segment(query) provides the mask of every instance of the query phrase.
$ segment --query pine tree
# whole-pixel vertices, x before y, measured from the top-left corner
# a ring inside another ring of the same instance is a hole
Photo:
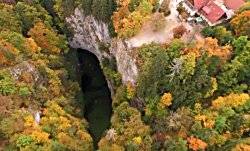
[[[91,8],[93,1],[94,0],[78,0],[78,2],[81,6],[85,12],[85,13],[90,14],[91,14]]]
[[[99,20],[106,22],[110,21],[112,13],[112,0],[93,0],[92,9],[92,14]]]

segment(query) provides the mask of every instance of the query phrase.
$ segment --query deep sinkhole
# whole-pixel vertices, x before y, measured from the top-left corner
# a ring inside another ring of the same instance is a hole
[[[96,149],[99,141],[103,135],[105,131],[109,128],[110,124],[110,120],[112,113],[112,105],[111,95],[106,79],[100,66],[100,63],[97,57],[89,51],[81,49],[77,49],[77,54],[79,62],[79,66],[81,73],[81,87],[83,92],[84,98],[83,96],[84,106],[84,117],[88,120],[89,124],[89,132],[91,135],[93,139],[94,143],[94,148]]]

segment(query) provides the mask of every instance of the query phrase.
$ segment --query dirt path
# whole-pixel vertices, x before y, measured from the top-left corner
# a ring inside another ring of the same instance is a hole
[[[172,30],[176,27],[182,25],[184,25],[189,32],[184,35],[182,39],[183,41],[187,42],[191,40],[195,40],[202,41],[205,39],[200,35],[199,31],[195,25],[195,27],[190,25],[189,23],[181,21],[178,17],[179,14],[176,9],[178,4],[182,1],[180,0],[171,0],[170,5],[171,10],[171,14],[165,18],[166,20],[166,26],[163,31],[155,32],[151,29],[149,22],[145,24],[140,33],[128,40],[128,41],[132,47],[139,47],[144,44],[148,44],[154,41],[154,42],[159,43],[171,42],[173,39],[173,35]],[[154,16],[154,15],[155,14],[151,15]]]
[[[150,24],[148,23],[144,26],[139,34],[134,37],[130,39],[129,40],[133,47],[140,47],[143,43],[148,44],[154,41],[155,42],[159,43],[163,43],[167,41],[167,40],[171,40],[173,39],[172,30],[174,28],[177,26],[178,26],[178,22],[175,20],[167,20],[167,24],[164,30],[163,31],[155,32],[151,29]]]

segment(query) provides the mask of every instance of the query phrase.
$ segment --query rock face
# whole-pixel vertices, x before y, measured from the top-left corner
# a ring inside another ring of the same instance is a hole
[[[122,75],[122,79],[123,83],[132,82],[130,83],[135,84],[135,80],[138,73],[138,70],[136,65],[136,61],[132,56],[132,50],[129,46],[129,43],[118,39],[111,39],[108,30],[108,26],[104,23],[97,21],[93,16],[89,16],[85,15],[84,11],[78,8],[76,8],[74,12],[70,17],[66,18],[67,23],[69,24],[70,28],[72,28],[74,33],[73,37],[70,38],[69,42],[71,47],[85,49],[96,55],[100,62],[104,57],[109,57],[109,58],[113,55],[116,59],[118,72]],[[102,42],[105,46],[109,46],[109,51],[104,51],[99,49],[99,46]]]
[[[12,77],[13,79],[17,80],[25,73],[29,73],[31,75],[30,80],[35,83],[35,82],[39,82],[40,79],[41,81],[41,77],[39,73],[35,67],[36,66],[34,66],[26,61],[23,62],[18,64],[12,67],[7,68],[7,69]]]
[[[107,25],[103,23],[98,22],[93,16],[86,16],[82,10],[77,8],[76,8],[73,15],[72,15],[68,18],[66,18],[67,23],[69,24],[70,28],[72,28],[74,33],[73,37],[70,38],[70,45],[75,48],[80,48],[85,49],[89,51],[97,56],[99,60],[103,57],[107,57],[109,55],[108,54],[99,50],[99,43],[101,42],[105,44],[109,44],[111,41],[109,34]]]

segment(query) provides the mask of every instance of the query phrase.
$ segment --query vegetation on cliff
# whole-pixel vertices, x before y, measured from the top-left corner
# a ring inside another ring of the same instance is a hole
[[[75,97],[76,93],[79,89],[79,84],[70,80],[67,71],[64,66],[65,61],[64,56],[68,51],[67,41],[65,35],[58,34],[58,32],[53,25],[52,18],[46,10],[39,4],[31,5],[23,2],[19,2],[15,5],[9,5],[4,3],[0,3],[0,72],[0,109],[0,150],[55,150],[92,150],[93,145],[91,136],[87,133],[87,122],[83,119],[79,119],[81,112],[75,106]]]
[[[105,74],[110,80],[114,87],[115,94],[112,102],[113,112],[110,129],[105,132],[98,144],[100,151],[131,151],[138,150],[142,151],[159,150],[176,151],[199,150],[222,150],[245,151],[250,150],[250,77],[249,3],[245,4],[228,24],[213,27],[205,26],[201,32],[205,36],[204,41],[193,41],[185,42],[181,40],[183,33],[176,29],[174,39],[161,45],[155,42],[133,49],[133,55],[137,62],[139,73],[135,83],[121,83],[121,77],[117,70],[114,59],[105,58],[101,64]],[[65,18],[76,7],[82,7],[87,14],[91,14],[101,21],[108,23],[112,22],[114,31],[120,39],[128,39],[136,35],[147,22],[151,22],[150,17],[158,7],[158,0],[81,0],[71,1],[67,0],[45,1],[26,0],[11,4],[0,3],[0,139],[0,150],[50,150],[55,151],[62,150],[93,150],[92,139],[88,132],[88,124],[80,115],[80,110],[75,107],[75,96],[79,88],[79,84],[70,80],[68,72],[65,68],[65,55],[69,50],[65,35],[59,33],[66,30]],[[165,0],[160,8],[163,12],[164,7],[168,8],[169,1]],[[159,25],[153,25],[158,33],[163,27],[159,21]],[[164,19],[161,14],[159,18]]]

